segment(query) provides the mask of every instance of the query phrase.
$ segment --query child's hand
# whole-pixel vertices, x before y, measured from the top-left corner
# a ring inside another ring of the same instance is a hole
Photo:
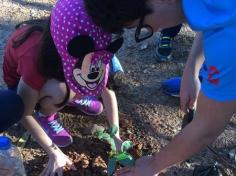
[[[142,157],[136,161],[135,166],[131,167],[126,167],[119,170],[115,173],[115,176],[148,176],[157,176],[157,174],[155,172],[155,166],[154,157],[152,156],[146,156]]]
[[[49,155],[49,159],[48,163],[46,167],[41,174],[41,176],[49,176],[53,175],[53,176],[57,174],[58,176],[62,176],[63,174],[63,169],[65,166],[73,170],[77,170],[76,169],[71,160],[59,149],[58,149]]]

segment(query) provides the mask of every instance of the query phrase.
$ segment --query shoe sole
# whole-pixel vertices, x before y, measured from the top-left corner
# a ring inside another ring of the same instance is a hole
[[[155,51],[157,58],[158,56],[158,60],[156,61],[163,62],[168,62],[172,60],[173,59],[172,56],[172,52],[167,56],[161,55],[157,50],[156,48],[156,53]]]
[[[80,111],[87,115],[93,116],[97,116],[101,114],[102,112],[95,114],[86,112],[80,109],[79,108]]]
[[[65,145],[59,145],[55,144],[60,148],[63,148],[67,147],[73,143],[73,139],[71,135],[70,138],[71,142]],[[51,139],[51,138],[50,137],[50,139]]]
[[[175,97],[176,98],[180,98],[180,95],[178,94],[174,94],[164,91],[163,92],[163,93],[169,96]]]
[[[102,112],[95,114],[86,112],[80,109],[75,106],[71,105],[73,106],[70,105],[69,107],[72,107],[77,109],[86,115],[93,116],[97,116],[101,114]]]
[[[69,103],[67,105],[68,107],[72,107],[77,109],[84,113],[85,115],[96,116],[100,115],[103,111],[103,110],[99,113],[96,114],[92,113],[85,112],[84,110],[80,109],[75,105],[77,104]],[[102,107],[102,109],[103,109],[103,108]]]

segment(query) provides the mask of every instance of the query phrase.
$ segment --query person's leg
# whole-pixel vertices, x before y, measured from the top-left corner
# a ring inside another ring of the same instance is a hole
[[[88,115],[90,115],[95,116],[100,114],[103,110],[103,104],[95,97],[87,96],[83,98],[76,98],[67,105],[74,107],[75,107],[84,113]],[[114,84],[115,87],[120,87],[122,79],[123,79],[124,75],[124,71],[120,62],[118,58],[117,58],[115,54],[114,56],[110,62],[110,66],[109,77],[111,78],[112,84]]]
[[[172,38],[176,36],[179,32],[182,26],[182,24],[169,28],[166,28],[161,31],[161,34],[165,36],[168,36]]]
[[[81,98],[77,98],[70,102],[69,105],[70,106],[75,107],[79,110],[88,115],[92,116],[96,116],[102,113],[103,109],[103,105],[101,101],[100,101],[95,97],[89,96],[88,96]]]
[[[69,102],[65,102],[62,106],[59,107],[58,104],[60,104],[64,100],[67,95],[67,91],[70,91],[70,93],[68,101],[72,100],[75,96],[75,95],[76,94],[69,90],[67,90],[67,87],[65,83],[54,79],[49,79],[44,85],[40,92],[40,102],[39,100],[40,108],[40,112],[46,115],[49,115],[59,111],[60,110]]]
[[[72,138],[67,129],[65,129],[62,125],[60,121],[60,116],[58,112],[61,109],[65,106],[67,102],[59,107],[57,106],[65,99],[67,92],[67,88],[65,83],[64,82],[60,82],[54,79],[52,79],[47,81],[40,92],[40,98],[39,105],[40,103],[39,111],[36,111],[35,114],[37,120],[42,127],[55,144],[59,146],[60,147],[65,147],[69,145],[73,142]],[[74,94],[70,91],[70,96],[68,101],[73,98]]]
[[[74,107],[75,107],[84,113],[88,115],[95,116],[99,115],[103,110],[103,104],[95,97],[89,96],[87,96],[83,98],[76,98],[67,105]],[[114,55],[114,56],[110,62],[110,66],[109,77],[111,78],[112,84],[117,87],[120,87],[122,79],[123,79],[124,75],[124,71],[120,62],[118,58]]]
[[[169,28],[167,28],[162,30],[158,41],[158,45],[156,50],[157,58],[158,56],[158,61],[167,61],[171,60],[173,46],[172,45],[173,38],[178,34],[182,26],[182,24]]]
[[[18,122],[22,118],[24,110],[24,105],[22,100],[14,91],[8,90],[0,90],[0,128],[0,132],[4,132],[3,131],[8,129],[11,126]]]

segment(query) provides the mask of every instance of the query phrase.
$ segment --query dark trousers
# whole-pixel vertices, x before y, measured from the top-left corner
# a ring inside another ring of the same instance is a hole
[[[22,118],[24,110],[24,105],[22,100],[20,96],[15,93],[15,91],[9,90],[0,90],[0,132],[2,132],[6,130],[11,126],[18,122]]]
[[[166,35],[164,36],[174,37],[178,34],[182,26],[182,24],[180,24],[178,25],[170,28],[166,28],[161,31],[161,34]]]

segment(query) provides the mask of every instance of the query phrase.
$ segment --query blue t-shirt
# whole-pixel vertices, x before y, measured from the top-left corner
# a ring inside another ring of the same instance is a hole
[[[202,68],[201,75],[203,79],[201,87],[202,92],[208,97],[217,101],[225,101],[236,100],[236,32],[236,0],[182,0],[183,7],[186,19],[191,28],[196,31],[201,31],[203,34],[203,47],[204,51],[205,61]]]

